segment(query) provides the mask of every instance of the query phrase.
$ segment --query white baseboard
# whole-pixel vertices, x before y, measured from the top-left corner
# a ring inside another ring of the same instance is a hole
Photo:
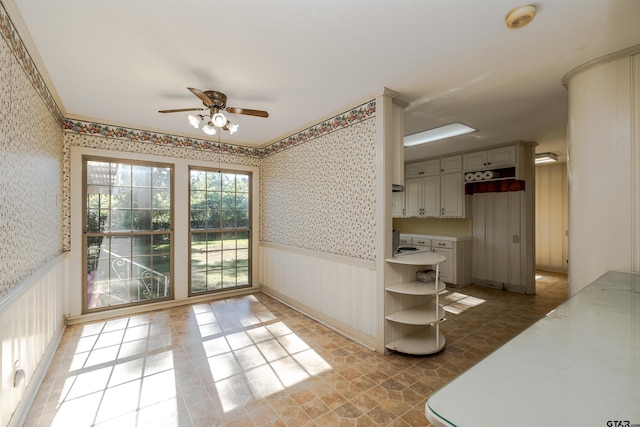
[[[376,344],[376,338],[365,334],[315,310],[288,297],[263,285],[262,292],[293,309],[314,320],[347,337],[355,341],[369,349],[375,352]]]

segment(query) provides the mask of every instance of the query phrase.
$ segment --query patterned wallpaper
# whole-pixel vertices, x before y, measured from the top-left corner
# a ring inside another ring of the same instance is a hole
[[[0,298],[43,265],[62,252],[62,139],[62,132],[59,119],[48,100],[37,74],[33,74],[32,64],[14,50],[14,33],[8,31],[6,16],[0,7],[0,97],[0,215]]]
[[[260,197],[261,208],[260,229],[260,240],[285,245],[369,260],[375,260],[375,155],[375,119],[371,117],[262,159]]]

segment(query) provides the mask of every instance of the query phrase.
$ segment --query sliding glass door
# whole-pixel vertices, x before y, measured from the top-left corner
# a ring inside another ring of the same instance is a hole
[[[250,214],[251,196],[251,174],[246,172],[226,171],[198,168],[190,168],[190,295],[249,286],[251,282],[251,262],[250,258],[251,224]]]
[[[85,250],[84,301],[85,312],[148,302],[171,298],[172,292],[172,176],[172,166],[160,164],[142,164],[105,159],[84,158],[84,245]]]

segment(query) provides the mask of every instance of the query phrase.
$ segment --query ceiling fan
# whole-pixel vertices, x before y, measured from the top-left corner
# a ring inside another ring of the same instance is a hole
[[[209,135],[215,135],[216,132],[215,127],[229,131],[232,135],[237,129],[239,125],[231,123],[221,111],[225,111],[229,113],[248,115],[267,118],[269,115],[267,111],[242,108],[226,107],[227,96],[220,92],[210,90],[206,91],[188,87],[187,89],[199,98],[203,103],[205,107],[163,110],[159,110],[160,113],[168,113],[192,111],[210,111],[207,115],[203,114],[189,115],[189,122],[194,128],[199,128],[200,124],[206,122],[202,127],[203,132]]]

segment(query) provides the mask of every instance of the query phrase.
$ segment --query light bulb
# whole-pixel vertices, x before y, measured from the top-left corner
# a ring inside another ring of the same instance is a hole
[[[190,114],[188,117],[189,122],[193,127],[197,129],[198,128],[200,123],[200,119],[199,118],[195,116]]]
[[[239,126],[236,124],[235,124],[228,122],[227,125],[227,129],[228,129],[230,134],[232,134],[236,132]]]
[[[216,126],[221,128],[225,126],[227,123],[227,119],[223,114],[218,112],[212,116],[212,120],[215,125]]]
[[[215,127],[211,121],[209,121],[206,125],[202,127],[202,131],[207,134],[210,135],[215,135],[216,133]]]

